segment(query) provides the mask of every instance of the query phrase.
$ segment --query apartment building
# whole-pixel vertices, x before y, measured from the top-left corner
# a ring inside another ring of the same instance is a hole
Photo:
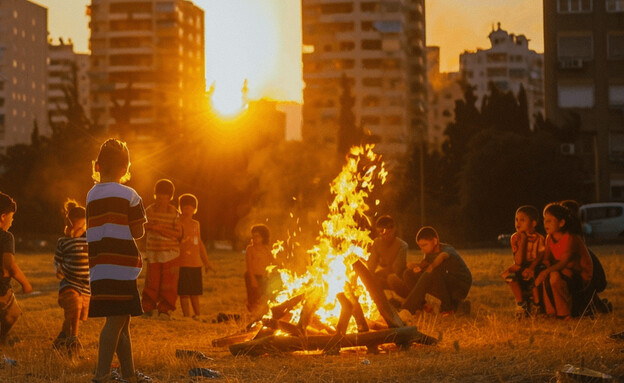
[[[576,141],[565,145],[565,150],[582,158],[587,175],[585,195],[588,201],[624,200],[624,0],[544,0],[544,14],[545,77],[546,85],[546,115],[551,121],[560,126],[576,121],[580,123],[580,136]]]
[[[522,84],[527,96],[529,118],[533,127],[535,113],[544,113],[543,55],[529,48],[529,40],[526,36],[511,34],[501,28],[500,22],[497,27],[492,29],[488,37],[492,46],[488,49],[478,49],[473,52],[466,51],[460,55],[460,71],[464,79],[471,85],[475,87],[475,94],[478,98],[477,105],[479,106],[484,96],[488,94],[488,85],[491,81],[500,91],[510,91],[517,95]]]
[[[459,72],[440,72],[440,48],[437,46],[427,46],[427,95],[428,99],[427,122],[427,141],[429,151],[436,151],[441,152],[443,143],[446,139],[445,132],[448,124],[454,121],[455,117],[455,101],[463,98],[463,92],[461,84],[461,77]]]
[[[90,39],[91,59],[90,64],[91,98],[91,116],[94,121],[112,134],[116,134],[128,139],[149,140],[175,133],[186,119],[197,117],[197,109],[205,94],[204,55],[204,12],[190,1],[182,0],[92,0],[89,10],[91,35]]]
[[[57,125],[68,122],[64,112],[68,108],[67,101],[67,97],[75,97],[77,102],[80,104],[88,118],[89,104],[88,55],[74,52],[74,46],[70,39],[67,43],[63,39],[59,39],[58,45],[51,41],[48,47],[48,91],[47,106],[49,118],[52,125]]]
[[[47,9],[27,0],[1,0],[0,5],[0,151],[4,151],[7,147],[22,143],[29,144],[35,121],[41,134],[49,134],[47,120],[46,99],[47,57]]]
[[[337,144],[338,118],[340,112],[341,78],[345,74],[350,80],[352,93],[355,98],[353,110],[357,124],[372,133],[379,152],[389,159],[399,157],[406,153],[411,143],[424,139],[426,124],[425,12],[424,0],[370,1],[302,0],[303,71],[304,89],[303,122],[302,135],[304,140],[316,144],[333,146]]]

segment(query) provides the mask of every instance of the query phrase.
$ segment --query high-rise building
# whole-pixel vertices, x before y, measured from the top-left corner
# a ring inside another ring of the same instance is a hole
[[[104,127],[113,134],[140,139],[149,139],[176,132],[186,118],[194,118],[198,103],[205,93],[204,58],[204,12],[188,0],[92,0],[89,10],[91,34],[90,38],[91,60],[90,76],[91,84],[91,117],[97,125]]]
[[[303,110],[303,139],[309,142],[325,145],[336,145],[338,136],[341,88],[341,78],[344,74],[350,79],[351,93],[355,97],[353,109],[356,124],[371,132],[377,142],[377,149],[388,158],[402,155],[408,150],[410,143],[424,139],[426,124],[425,11],[423,0],[371,1],[302,0],[304,105]]]
[[[64,112],[67,108],[67,97],[76,97],[75,101],[80,103],[87,117],[89,108],[88,97],[89,86],[88,79],[88,55],[75,53],[72,41],[64,42],[61,38],[58,44],[50,43],[48,47],[49,58],[48,61],[48,112],[50,121],[53,125],[68,122]]]
[[[427,135],[428,147],[430,151],[441,151],[442,145],[446,139],[444,134],[449,123],[454,122],[455,101],[463,97],[463,93],[461,83],[461,77],[459,72],[440,72],[440,48],[437,46],[427,46],[427,87],[428,106],[427,115]]]
[[[527,95],[528,112],[532,127],[534,122],[534,116],[538,113],[544,114],[543,54],[529,49],[529,40],[523,35],[510,34],[501,28],[499,22],[497,29],[493,29],[488,36],[491,44],[490,48],[485,50],[479,49],[475,52],[465,52],[460,55],[460,71],[465,81],[475,87],[475,94],[478,98],[477,106],[479,106],[484,96],[488,94],[489,88],[489,83],[493,83],[500,91],[510,91],[517,95],[522,85]]]
[[[563,144],[562,151],[582,157],[587,175],[586,199],[595,201],[624,200],[624,0],[545,0],[543,4],[544,10],[544,32],[546,99],[546,117],[560,127],[575,122],[580,124],[580,137],[574,142]]]
[[[22,143],[29,143],[35,122],[41,134],[49,134],[47,121],[46,98],[47,56],[47,9],[27,0],[1,0],[0,5],[0,150],[4,150],[9,146]]]

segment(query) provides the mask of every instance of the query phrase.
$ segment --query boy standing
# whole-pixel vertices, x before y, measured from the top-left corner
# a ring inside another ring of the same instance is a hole
[[[200,223],[192,218],[197,211],[198,200],[193,194],[186,193],[179,197],[179,207],[181,215],[181,219],[184,235],[180,245],[180,267],[178,287],[178,293],[180,296],[180,302],[184,317],[191,317],[189,302],[194,312],[193,318],[196,319],[200,314],[199,296],[203,294],[202,273],[202,264],[207,274],[208,269],[215,271],[208,260],[206,251],[200,235]]]
[[[467,295],[472,283],[472,276],[470,271],[462,258],[452,246],[439,242],[439,235],[433,227],[427,226],[420,229],[416,237],[416,241],[424,255],[423,261],[412,269],[413,272],[421,274],[402,306],[402,309],[406,309],[412,313],[424,309],[426,293],[432,295],[441,301],[440,312],[452,312],[458,309],[459,304]]]
[[[511,289],[517,304],[517,309],[516,316],[520,317],[529,315],[532,305],[539,309],[541,303],[539,287],[534,286],[534,277],[545,267],[540,263],[544,256],[545,246],[545,242],[544,237],[535,230],[539,216],[539,213],[535,207],[529,205],[525,205],[517,209],[515,217],[515,226],[517,231],[512,236],[510,241],[512,250],[514,257],[514,264],[502,273],[501,277],[507,282]]]
[[[2,274],[0,277],[0,343],[5,344],[7,340],[8,333],[19,317],[22,312],[17,304],[10,282],[12,278],[21,284],[24,293],[28,293],[32,292],[32,287],[19,267],[15,262],[14,257],[15,252],[14,245],[14,236],[7,230],[11,227],[13,220],[13,216],[16,211],[16,203],[10,196],[4,193],[0,192],[0,253],[2,257]]]
[[[166,320],[170,319],[170,312],[175,310],[176,305],[179,269],[180,241],[182,237],[182,229],[178,210],[170,202],[173,197],[175,188],[172,182],[166,179],[162,179],[156,182],[154,193],[155,202],[146,208],[146,213],[148,221],[145,225],[146,235],[146,249],[145,256],[147,263],[147,272],[142,297],[142,306],[146,316],[153,316],[153,310],[157,309],[160,318]]]

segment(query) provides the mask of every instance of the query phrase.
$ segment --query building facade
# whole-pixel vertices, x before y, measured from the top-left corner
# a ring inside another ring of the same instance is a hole
[[[79,54],[75,52],[73,44],[69,40],[67,43],[60,39],[58,44],[50,43],[48,47],[48,91],[47,106],[49,118],[49,122],[54,125],[66,123],[67,119],[64,112],[68,108],[67,101],[67,97],[75,97],[75,101],[79,103],[88,118],[89,112],[89,91],[88,70],[89,56],[85,54]]]
[[[47,119],[46,101],[47,91],[47,9],[31,2],[26,0],[1,0],[0,5],[0,150],[4,151],[8,147],[17,144],[29,144],[35,123],[38,127],[41,134],[49,134]]]
[[[304,106],[302,135],[303,140],[317,144],[333,146],[337,144],[340,111],[341,79],[344,74],[350,80],[351,94],[355,97],[353,109],[356,124],[372,133],[378,151],[390,158],[405,155],[411,143],[424,139],[426,124],[425,11],[423,0],[371,1],[302,0]]]
[[[463,98],[463,92],[461,84],[461,77],[459,72],[440,72],[440,48],[436,46],[427,46],[427,95],[428,99],[427,122],[427,141],[429,151],[436,151],[441,152],[443,143],[446,140],[445,133],[448,124],[454,121],[455,117],[454,113],[456,100]]]
[[[460,72],[467,83],[475,87],[475,94],[478,98],[477,106],[479,106],[484,96],[488,94],[488,87],[491,82],[501,91],[510,91],[517,95],[522,85],[525,89],[531,126],[534,126],[534,116],[538,113],[544,114],[543,54],[538,53],[528,48],[529,40],[523,35],[510,34],[501,28],[499,23],[497,29],[493,29],[488,36],[491,46],[488,50],[478,49],[474,52],[465,52],[460,55]]]
[[[580,138],[562,147],[567,152],[581,157],[587,174],[585,195],[588,201],[624,200],[624,0],[544,0],[544,32],[546,99],[546,117],[560,127],[575,121],[580,124]]]
[[[91,35],[89,40],[91,50],[90,73],[91,89],[90,93],[91,117],[97,125],[103,127],[109,132],[123,137],[149,140],[153,138],[175,133],[182,125],[186,118],[193,118],[195,109],[203,99],[205,91],[204,58],[204,12],[188,0],[92,0],[89,10]]]

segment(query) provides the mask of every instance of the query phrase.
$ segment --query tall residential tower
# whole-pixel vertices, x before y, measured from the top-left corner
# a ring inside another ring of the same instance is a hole
[[[194,109],[205,92],[204,59],[204,12],[188,0],[92,0],[89,10],[91,35],[90,39],[91,59],[90,77],[91,83],[91,116],[95,123],[106,128],[109,132],[128,138],[149,139],[175,133],[186,118],[192,118]]]
[[[47,61],[47,9],[31,2],[26,0],[1,0],[0,5],[0,150],[4,151],[9,146],[24,143],[29,143],[35,122],[41,134],[48,134],[46,97]]]
[[[304,105],[303,110],[303,139],[309,142],[322,145],[337,145],[340,107],[339,98],[343,92],[340,79],[344,75],[349,78],[355,103],[353,109],[356,124],[370,131],[377,142],[377,150],[390,158],[406,154],[410,144],[424,139],[426,126],[426,86],[425,15],[424,0],[368,1],[302,0]]]

